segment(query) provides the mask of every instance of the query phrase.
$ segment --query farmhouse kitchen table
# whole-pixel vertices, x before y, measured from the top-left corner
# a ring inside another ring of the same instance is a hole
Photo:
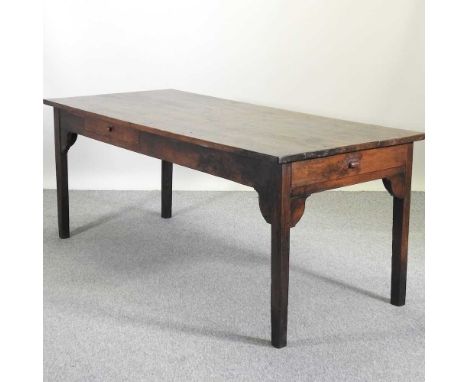
[[[66,238],[70,237],[67,152],[75,142],[78,134],[162,160],[162,194],[161,217],[170,219],[172,206],[172,168],[174,163],[253,187],[258,193],[260,211],[266,221],[271,224],[271,341],[273,346],[279,348],[286,346],[289,267],[290,229],[296,225],[303,215],[306,200],[312,193],[382,178],[384,186],[393,197],[393,226],[391,292],[391,304],[401,306],[405,304],[413,141],[425,139],[422,133],[334,119],[243,103],[174,90],[149,91],[43,100],[46,105],[54,106],[55,142],[59,237]]]

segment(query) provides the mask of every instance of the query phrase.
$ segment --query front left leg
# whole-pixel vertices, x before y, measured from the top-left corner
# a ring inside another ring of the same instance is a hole
[[[271,213],[271,328],[272,332],[271,337],[272,345],[277,348],[285,347],[287,343],[288,290],[289,278],[289,260],[290,238],[291,216],[291,200],[290,195],[291,173],[291,165],[282,165],[276,180],[272,194]]]

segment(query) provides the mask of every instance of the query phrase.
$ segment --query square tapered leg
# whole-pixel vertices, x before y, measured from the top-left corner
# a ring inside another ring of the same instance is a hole
[[[170,218],[172,215],[172,185],[173,163],[162,160],[161,163],[161,216],[164,218]]]

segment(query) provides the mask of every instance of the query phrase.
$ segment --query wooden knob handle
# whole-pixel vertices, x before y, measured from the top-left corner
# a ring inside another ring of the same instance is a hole
[[[107,127],[108,132],[112,132],[113,130],[113,125],[112,127],[111,125]]]
[[[354,169],[358,167],[359,167],[360,162],[358,161],[360,160],[352,160],[348,162],[348,168],[350,169]]]

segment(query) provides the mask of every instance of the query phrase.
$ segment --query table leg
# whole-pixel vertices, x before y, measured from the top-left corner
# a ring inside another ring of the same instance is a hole
[[[67,154],[69,149],[74,143],[76,141],[77,135],[63,130],[60,125],[60,112],[58,109],[54,109],[54,130],[55,152],[56,171],[57,193],[58,221],[59,237],[63,239],[70,237],[69,220],[69,203],[68,180],[68,165]]]
[[[392,253],[392,265],[391,288],[391,304],[398,306],[403,306],[405,303],[406,290],[407,268],[408,240],[410,205],[410,192],[409,194],[402,199],[395,197],[393,199],[393,230]]]
[[[172,215],[172,183],[173,163],[162,160],[161,163],[161,218],[170,218]]]
[[[291,171],[290,165],[283,165],[281,168],[281,173],[277,183],[276,191],[272,205],[271,226],[271,323],[272,335],[271,339],[273,347],[280,348],[286,346],[287,342],[288,285],[289,281],[289,263],[291,206],[290,195]]]
[[[406,291],[407,269],[408,243],[411,190],[412,164],[412,157],[413,147],[411,144],[408,148],[408,154],[404,173],[390,178],[384,179],[384,184],[386,188],[393,197],[393,218],[392,241],[392,262],[391,285],[391,304],[397,306],[401,306],[405,305]]]

